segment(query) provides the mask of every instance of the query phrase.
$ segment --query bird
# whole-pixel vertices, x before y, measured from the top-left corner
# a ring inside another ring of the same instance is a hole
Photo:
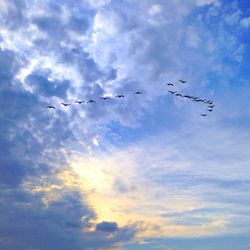
[[[75,103],[82,104],[80,103],[84,103],[84,101],[75,101]]]
[[[104,100],[110,99],[110,97],[100,97]]]
[[[48,107],[47,105],[47,108],[52,109],[57,109],[53,106],[49,105]]]
[[[93,100],[90,100],[86,103],[97,103]]]
[[[115,97],[120,98],[124,98],[124,95],[118,95]]]
[[[213,109],[215,105],[208,105],[209,108]]]
[[[178,93],[174,95],[178,96],[182,97],[183,96],[179,93]]]
[[[66,107],[71,105],[72,104],[62,103],[61,104]]]
[[[180,82],[184,83],[188,82],[184,80],[179,80]]]
[[[205,101],[206,104],[208,104],[212,105],[213,103],[213,101],[209,100]]]
[[[174,91],[168,91],[169,93],[173,94],[177,93]]]
[[[212,112],[214,110],[212,109],[207,109],[207,111]]]
[[[134,93],[137,94],[135,95],[142,94],[142,92],[138,91]]]
[[[191,98],[191,96],[187,95],[182,96],[186,98]]]
[[[197,102],[202,102],[202,99],[195,99],[192,101]]]
[[[169,86],[174,86],[174,84],[170,83],[165,84]]]
[[[206,114],[199,114],[204,117],[208,115]]]

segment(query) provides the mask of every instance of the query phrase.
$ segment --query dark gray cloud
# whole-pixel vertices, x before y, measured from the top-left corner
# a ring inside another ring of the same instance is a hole
[[[75,229],[74,233],[68,230],[67,222],[75,223],[79,223],[80,219],[79,216],[86,216],[93,217],[92,213],[82,206],[80,207],[73,203],[74,194],[70,195],[63,200],[63,203],[55,204],[48,208],[44,207],[39,198],[24,192],[21,192],[21,197],[19,194],[19,199],[16,198],[16,191],[12,191],[14,195],[10,192],[5,192],[5,196],[1,195],[4,202],[2,207],[1,205],[1,214],[4,214],[4,217],[1,217],[1,224],[0,229],[1,239],[0,246],[4,249],[67,249],[72,246],[75,249],[84,249],[81,240],[80,229]]]
[[[82,203],[78,193],[68,190],[64,190],[65,195],[58,201],[54,201],[50,203],[49,207],[45,207],[38,195],[32,195],[24,191],[11,189],[1,189],[1,204],[0,213],[5,216],[0,216],[0,233],[1,237],[0,246],[3,249],[39,249],[43,250],[62,249],[74,249],[78,250],[89,249],[110,249],[114,245],[120,242],[125,242],[132,239],[136,231],[136,227],[132,226],[117,228],[114,231],[112,225],[106,225],[100,230],[86,232],[93,224],[89,221],[95,218],[95,214],[87,205]],[[111,237],[107,238],[106,232],[113,233]]]
[[[101,231],[109,233],[112,233],[116,231],[117,229],[118,231],[118,226],[116,222],[108,222],[104,221],[100,223],[99,222],[96,226],[96,230],[99,231]]]
[[[43,250],[68,249],[109,249],[119,243],[133,239],[137,230],[135,226],[120,227],[112,231],[112,226],[103,227],[103,230],[88,231],[90,227],[95,228],[94,224],[90,221],[96,218],[95,212],[88,205],[78,191],[66,188],[62,191],[63,195],[45,205],[46,192],[33,193],[32,188],[28,190],[25,185],[38,186],[42,177],[51,178],[51,183],[57,185],[58,181],[54,175],[67,168],[67,161],[59,149],[67,147],[67,143],[76,143],[76,134],[71,124],[78,110],[67,113],[57,105],[57,110],[53,113],[46,109],[47,105],[52,103],[52,97],[60,106],[59,102],[67,99],[71,92],[75,94],[75,90],[70,80],[53,78],[51,69],[41,70],[31,70],[22,81],[17,78],[20,69],[37,57],[40,52],[44,55],[54,50],[56,57],[62,64],[69,65],[73,64],[82,69],[82,82],[89,81],[91,87],[82,87],[83,91],[82,97],[98,97],[103,94],[103,89],[96,81],[100,79],[112,79],[116,78],[116,72],[111,68],[102,71],[88,53],[83,50],[78,54],[69,53],[70,49],[66,48],[58,53],[56,46],[62,41],[66,29],[70,29],[77,33],[86,32],[89,26],[88,20],[82,17],[71,17],[66,27],[61,23],[60,10],[51,9],[59,13],[55,18],[50,16],[37,18],[31,20],[41,32],[45,32],[51,40],[43,38],[34,38],[33,48],[5,49],[0,49],[0,77],[1,85],[0,92],[1,118],[0,129],[0,147],[1,151],[0,160],[0,199],[1,203],[0,230],[1,239],[0,244],[0,249],[39,249]],[[28,27],[26,11],[24,2],[11,1],[4,17],[3,27],[11,29],[21,33],[24,23]],[[93,131],[87,133],[83,134],[86,138],[85,142],[88,147]],[[106,234],[107,230],[114,233],[110,239]],[[61,166],[58,168],[53,166],[54,164]],[[53,42],[52,37],[56,38]]]

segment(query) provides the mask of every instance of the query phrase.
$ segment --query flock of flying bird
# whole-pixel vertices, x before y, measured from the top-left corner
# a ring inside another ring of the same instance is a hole
[[[185,98],[192,100],[193,102],[207,104],[207,108],[206,111],[208,112],[212,112],[215,105],[214,105],[212,100],[205,99],[201,99],[203,98],[188,95],[184,95],[176,91],[168,90],[169,93],[178,97]],[[112,98],[108,96],[99,97],[105,101]],[[96,101],[92,99],[91,99],[87,101],[86,102],[86,103],[96,103]],[[65,107],[67,107],[71,105],[70,103],[60,103]],[[75,102],[76,104],[80,104],[85,103],[85,102],[85,101],[80,101],[76,100]],[[126,97],[122,94],[120,94],[115,97],[117,98],[122,98]],[[48,104],[47,108],[52,109],[56,109],[55,106],[49,105]],[[139,91],[138,91],[133,94],[137,95],[142,95],[143,93]],[[172,83],[168,83],[165,85],[170,86],[172,86],[173,88],[174,84]],[[179,82],[183,83],[187,83],[187,81],[183,80],[179,80]],[[208,113],[199,114],[204,117],[207,116]]]
[[[99,97],[104,100],[112,99],[112,98],[108,96],[103,96],[105,97]],[[60,104],[66,107],[72,105],[69,103],[62,103]],[[92,103],[96,103],[96,101],[92,99],[87,101],[86,102],[86,103]],[[77,101],[76,99],[75,103],[80,104],[85,103],[85,102],[86,101]],[[55,106],[50,105],[48,106],[47,107],[47,108],[52,109],[56,109]],[[116,98],[123,98],[126,96],[122,95],[117,95]],[[142,92],[138,91],[134,93],[137,95],[143,94]]]
[[[212,100],[207,99],[203,99],[199,97],[187,95],[184,95],[180,93],[177,91],[173,91],[169,90],[168,92],[173,95],[178,96],[176,97],[186,98],[192,100],[193,102],[207,104],[207,108],[206,111],[208,112],[212,112],[215,105],[214,105]],[[200,114],[200,115],[204,117],[207,116],[208,113],[204,113]],[[174,86],[174,84],[172,83],[167,83],[168,86]],[[186,83],[187,81],[182,80],[178,80],[182,83]]]

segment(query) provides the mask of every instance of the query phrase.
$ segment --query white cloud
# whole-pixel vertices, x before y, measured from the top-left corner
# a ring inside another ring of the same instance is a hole
[[[90,202],[95,208],[101,220],[111,218],[125,224],[129,221],[143,220],[146,226],[142,237],[157,236],[189,237],[193,235],[209,236],[230,233],[238,233],[247,232],[249,227],[233,226],[235,222],[242,223],[250,218],[241,219],[240,212],[249,213],[248,202],[244,202],[248,196],[250,170],[249,166],[250,158],[248,153],[249,143],[249,136],[245,137],[244,130],[236,129],[213,122],[209,124],[203,124],[187,122],[184,129],[179,128],[178,131],[161,131],[160,135],[151,135],[131,146],[123,149],[107,146],[108,153],[94,153],[90,159],[80,154],[72,156],[70,161],[74,170],[83,180],[85,189],[95,189],[94,193],[89,195]],[[152,224],[157,224],[159,228],[153,228]],[[120,216],[125,210],[128,215]],[[207,127],[205,133],[203,127]],[[111,207],[117,207],[113,211]],[[100,145],[105,148],[105,144]]]
[[[196,0],[196,2],[197,6],[201,6],[210,5],[212,4],[216,6],[217,7],[221,5],[221,4],[220,0]]]
[[[91,7],[98,8],[102,7],[110,3],[112,1],[110,0],[87,0],[88,3]]]
[[[162,10],[161,5],[157,4],[155,4],[151,6],[149,10],[149,15],[153,15],[151,16],[158,14],[162,12]]]
[[[238,10],[236,11],[232,14],[230,15],[226,15],[225,18],[226,23],[228,23],[230,25],[234,25],[238,23],[242,13],[240,12],[242,11]]]
[[[240,22],[243,27],[246,28],[250,27],[250,17],[246,17],[240,20],[242,21]]]
[[[4,0],[0,0],[0,11],[5,11],[3,12],[7,11],[8,7],[7,2]]]
[[[235,61],[240,62],[243,60],[244,56],[245,49],[245,45],[241,44],[240,44],[238,48],[235,48],[237,49],[233,52],[232,56],[234,57]]]
[[[194,48],[198,48],[200,44],[200,38],[198,33],[196,29],[192,26],[188,27],[186,35],[186,42],[189,47]]]

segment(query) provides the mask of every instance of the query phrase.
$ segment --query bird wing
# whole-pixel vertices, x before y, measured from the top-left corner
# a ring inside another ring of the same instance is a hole
[[[181,81],[179,82],[186,83],[186,81],[184,80],[178,80]]]

